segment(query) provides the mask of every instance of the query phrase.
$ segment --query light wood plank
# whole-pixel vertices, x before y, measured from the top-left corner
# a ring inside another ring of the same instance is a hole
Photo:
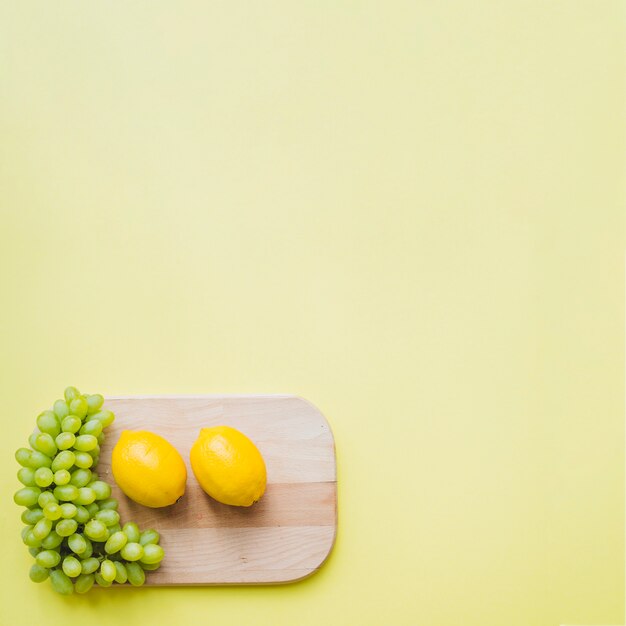
[[[158,570],[150,574],[146,583],[153,585],[240,584],[245,583],[261,584],[293,581],[309,575],[319,567],[329,553],[334,539],[334,528],[329,526],[292,526],[268,528],[193,528],[163,531],[163,545],[169,556],[167,562]]]

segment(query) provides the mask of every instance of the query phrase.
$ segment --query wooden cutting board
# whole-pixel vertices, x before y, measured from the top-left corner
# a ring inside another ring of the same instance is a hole
[[[337,523],[337,496],[334,440],[329,425],[320,411],[308,402],[296,396],[198,396],[176,397],[138,396],[105,398],[105,407],[115,412],[116,420],[107,430],[98,466],[99,475],[113,486],[113,496],[119,500],[122,521],[135,521],[143,529],[151,527],[159,531],[166,557],[161,568],[147,576],[146,585],[268,584],[295,581],[314,573],[325,560],[333,546]],[[205,494],[194,477],[189,461],[189,453],[201,427],[228,425],[240,430],[255,442],[266,461],[268,481],[266,493],[258,503],[249,508],[233,507],[220,504]],[[129,500],[115,484],[111,471],[111,451],[123,429],[152,431],[164,437],[178,449],[187,465],[188,474],[186,493],[175,505],[159,509],[146,508]]]

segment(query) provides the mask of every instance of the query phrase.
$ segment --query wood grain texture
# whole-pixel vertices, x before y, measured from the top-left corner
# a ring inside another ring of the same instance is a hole
[[[333,548],[337,523],[337,490],[334,440],[329,425],[320,411],[307,401],[293,396],[205,396],[173,397],[107,397],[104,405],[115,413],[117,419],[107,430],[107,436],[101,452],[98,473],[113,486],[113,496],[119,500],[122,520],[134,520],[142,529],[152,527],[160,532],[166,557],[161,568],[148,576],[146,584],[155,586],[176,585],[247,584],[283,583],[297,580],[316,572]],[[254,441],[265,459],[268,477],[267,492],[258,503],[249,508],[233,507],[220,504],[205,494],[193,475],[189,461],[189,452],[201,427],[228,425],[239,429]],[[164,437],[178,449],[186,463],[188,472],[186,493],[175,505],[158,509],[145,508],[129,500],[115,484],[111,471],[111,451],[124,429],[152,431]]]

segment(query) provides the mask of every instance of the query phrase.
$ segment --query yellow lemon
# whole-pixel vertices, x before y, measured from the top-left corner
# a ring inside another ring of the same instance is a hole
[[[196,477],[206,493],[221,503],[238,506],[250,506],[261,498],[266,489],[266,467],[262,456],[255,444],[241,432],[229,426],[219,426],[210,428],[203,428],[190,453],[191,466]]]
[[[187,474],[185,463],[179,453],[170,443],[160,436],[146,431],[130,431],[124,430],[121,435],[112,452],[112,470],[116,483],[128,497],[142,505],[155,508],[174,504],[184,493]]]

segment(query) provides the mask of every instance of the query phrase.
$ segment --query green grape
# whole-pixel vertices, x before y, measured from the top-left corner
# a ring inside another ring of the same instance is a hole
[[[94,502],[96,498],[96,495],[93,489],[88,487],[82,487],[78,489],[78,494],[74,500],[77,504],[84,505],[88,505]]]
[[[125,564],[119,561],[115,561],[114,566],[116,570],[115,582],[119,584],[123,584],[127,582],[128,576]]]
[[[151,564],[159,563],[164,557],[164,551],[162,547],[156,544],[147,544],[143,547],[144,553],[141,559],[142,563]]]
[[[69,577],[74,578],[80,575],[82,570],[81,564],[79,560],[72,556],[67,556],[63,559],[62,566],[63,572]]]
[[[121,527],[119,523],[118,523],[108,527],[109,531],[110,534],[114,534],[116,532],[120,532],[122,531]]]
[[[124,532],[119,531],[111,534],[107,540],[105,544],[104,549],[107,554],[113,554],[120,551],[128,542],[128,538]]]
[[[118,508],[118,502],[116,499],[112,498],[108,498],[99,502],[99,506],[100,510],[117,510]]]
[[[41,541],[51,532],[52,528],[52,521],[46,518],[42,518],[33,528],[32,532],[34,537],[40,541]]]
[[[33,530],[29,530],[24,538],[23,537],[23,541],[28,547],[39,548],[42,544],[42,540],[36,537]]]
[[[74,590],[73,584],[69,577],[61,570],[54,570],[50,572],[50,577],[53,589],[58,593],[65,595],[71,595]]]
[[[128,522],[123,525],[123,531],[127,537],[129,542],[139,542],[140,534],[139,528],[136,523],[132,522]]]
[[[147,564],[141,561],[139,561],[139,563],[141,567],[144,571],[153,571],[157,570],[161,566],[161,562],[156,563],[152,564]]]
[[[75,519],[79,524],[83,524],[89,521],[90,517],[89,513],[85,507],[78,505]]]
[[[111,586],[112,582],[110,581],[105,580],[99,572],[98,572],[94,574],[95,581],[99,586],[103,587],[107,587]]]
[[[54,412],[59,419],[62,420],[69,414],[69,408],[67,403],[63,400],[56,400],[53,407]]]
[[[37,583],[42,582],[48,578],[49,574],[49,570],[46,568],[39,565],[35,563],[31,567],[29,572],[29,576],[32,581]]]
[[[140,586],[144,584],[145,580],[145,575],[144,571],[138,563],[134,562],[125,563],[125,567],[127,571],[128,581],[131,585],[136,586]]]
[[[42,547],[47,550],[52,550],[60,546],[63,540],[63,538],[54,530],[52,530],[49,535],[42,540]]]
[[[30,525],[26,525],[21,531],[21,537],[24,542],[29,532],[31,532],[34,527],[34,524]]]
[[[73,485],[69,484],[67,485],[59,486],[54,489],[53,493],[55,498],[60,501],[71,501],[75,500],[78,495],[78,489]]]
[[[98,444],[97,439],[94,435],[87,434],[83,434],[78,436],[75,441],[74,448],[79,451],[88,452],[95,449]]]
[[[28,550],[30,555],[34,557],[38,556],[37,555],[41,550],[41,548],[29,547]],[[43,546],[43,541],[42,544]]]
[[[28,487],[33,487],[37,486],[35,479],[35,471],[31,468],[25,467],[21,467],[18,471],[17,476],[19,481],[24,485]]]
[[[92,472],[88,469],[80,469],[80,468],[72,472],[70,482],[74,485],[79,488],[84,487],[92,480]]]
[[[86,506],[85,507],[89,514],[90,518],[95,517],[96,513],[99,511],[99,507],[97,502],[92,503]]]
[[[62,511],[61,507],[58,503],[54,502],[48,502],[44,507],[43,511],[43,515],[48,519],[52,521],[58,520],[62,515]]]
[[[141,559],[144,555],[144,548],[141,544],[134,542],[129,542],[121,549],[120,553],[123,558],[128,561],[137,561]]]
[[[25,487],[15,492],[13,500],[19,506],[32,507],[37,503],[39,495],[41,494],[41,490],[36,487]]]
[[[85,423],[87,422],[96,420],[97,421],[101,421],[101,418],[105,416],[101,414],[105,411],[107,411],[107,409],[100,409],[97,411],[92,412],[90,411],[85,419]]]
[[[77,514],[77,506],[72,503],[67,502],[60,505],[61,512],[61,516],[65,519],[70,519],[74,518]]]
[[[64,396],[66,403],[70,404],[69,403],[76,398],[81,397],[81,395],[79,391],[76,387],[70,386],[69,386],[65,389],[64,394]]]
[[[43,412],[38,416],[36,421],[39,429],[42,433],[46,433],[50,435],[54,438],[60,433],[60,425],[59,420],[53,411],[48,410]]]
[[[80,451],[76,452],[74,464],[79,468],[86,469],[91,467],[94,462],[92,457],[89,453]]]
[[[54,482],[57,486],[61,486],[66,485],[71,481],[71,475],[69,471],[65,469],[61,469],[54,473],[53,478]]]
[[[102,424],[103,428],[105,428],[111,424],[114,420],[114,414],[110,411],[105,409],[100,411],[89,416],[87,420],[98,419]]]
[[[73,433],[67,432],[62,432],[56,437],[55,442],[59,450],[66,450],[70,448],[74,445],[76,437]]]
[[[88,522],[85,526],[84,533],[91,539],[95,541],[106,541],[108,538],[108,532],[107,528],[103,523],[98,520],[93,519]]]
[[[44,550],[39,553],[36,558],[36,563],[42,567],[48,568],[52,568],[57,566],[61,559],[60,553],[55,550],[49,550]]]
[[[101,445],[104,443],[105,439],[105,437],[104,433],[99,433],[101,434],[97,436],[98,444]]]
[[[28,440],[30,447],[34,450],[38,449],[37,448],[37,438],[39,434],[40,433],[34,432],[29,436]]]
[[[82,419],[87,415],[88,409],[88,403],[84,398],[80,397],[76,397],[69,403],[70,413]]]
[[[58,535],[62,537],[68,537],[76,532],[78,526],[77,522],[73,519],[62,519],[57,522],[55,529]]]
[[[85,552],[87,548],[87,544],[84,537],[80,534],[74,533],[68,537],[67,543],[69,548],[76,554],[81,555]]]
[[[115,419],[113,412],[109,411],[104,411],[105,415],[101,417],[97,418],[102,422],[103,428],[105,428],[111,425]]]
[[[36,470],[40,467],[51,467],[52,459],[48,456],[37,450],[30,451],[30,454],[28,460],[28,467]]]
[[[33,525],[37,523],[44,516],[43,512],[41,508],[33,508],[31,509],[27,509],[22,513],[21,517],[21,521],[27,524]]]
[[[120,517],[118,511],[108,510],[100,510],[94,518],[104,523],[107,527],[111,527],[119,523]]]
[[[52,458],[56,455],[57,451],[57,447],[54,440],[52,436],[46,433],[42,433],[37,436],[35,443],[35,449]]]
[[[82,594],[86,593],[93,587],[95,579],[92,574],[87,574],[83,573],[75,580],[74,585],[76,593]]]
[[[44,467],[40,467],[35,471],[34,476],[35,482],[38,487],[44,488],[50,485],[53,481],[54,475],[50,468]]]
[[[114,563],[108,559],[104,559],[100,567],[100,573],[103,579],[109,582],[113,582],[117,575],[117,571]]]
[[[57,503],[57,500],[52,491],[44,491],[38,496],[38,501],[39,507],[44,508],[47,504],[52,503]]]
[[[111,533],[110,533],[109,529],[105,525],[105,533],[97,540],[103,545],[99,546],[99,547],[103,549],[104,544],[108,539]],[[93,521],[97,521],[99,520],[95,520]]]
[[[85,551],[81,554],[81,558],[84,559],[90,558],[93,554],[94,550],[93,545],[90,539],[82,534],[84,541],[85,539],[86,547]]]
[[[104,402],[103,396],[99,394],[92,394],[87,396],[86,400],[88,405],[90,415],[91,414],[97,412],[100,408]]]
[[[30,459],[32,452],[29,448],[19,448],[15,453],[15,457],[17,461],[21,466],[26,467],[32,468],[33,467],[30,463]]]
[[[34,546],[29,546],[31,538],[34,543],[36,539],[32,534],[32,529],[35,525],[28,525],[21,529],[21,538],[24,544],[31,547],[36,547]]]
[[[85,574],[91,574],[97,571],[100,565],[100,563],[98,559],[94,557],[84,559],[81,561],[82,571]]]
[[[95,493],[97,500],[102,500],[109,499],[111,495],[111,489],[110,485],[103,481],[97,480],[89,484],[91,488]]]
[[[59,452],[52,462],[51,469],[55,472],[59,470],[64,469],[69,470],[74,465],[75,461],[75,453],[69,450],[65,450],[60,452]]]
[[[160,539],[160,535],[156,530],[152,529],[147,529],[140,534],[139,543],[145,547],[148,544],[158,544]]]
[[[74,434],[81,428],[82,423],[80,417],[73,415],[68,415],[62,420],[61,425],[63,432],[66,432]]]
[[[54,479],[54,475],[51,469],[46,467],[39,467],[35,472],[35,481],[38,487],[43,488],[47,487],[51,485]]]
[[[99,437],[103,430],[103,426],[99,420],[90,420],[83,425],[80,430],[80,435],[90,435],[95,437]],[[98,443],[97,438],[96,441]]]
[[[100,479],[99,478],[99,477],[95,469],[95,468],[90,470],[91,472],[91,478],[90,483],[94,482]],[[91,484],[86,485],[89,486],[91,486]]]

